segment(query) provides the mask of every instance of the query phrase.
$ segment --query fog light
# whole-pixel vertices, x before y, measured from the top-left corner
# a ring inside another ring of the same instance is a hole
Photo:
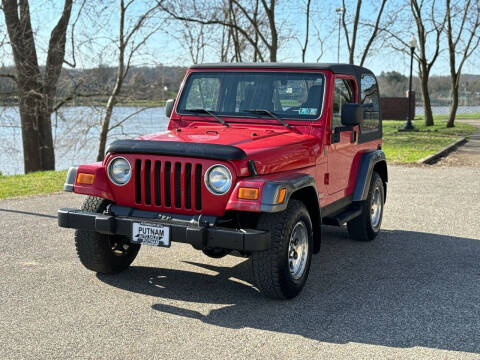
[[[238,191],[238,197],[239,199],[252,200],[257,200],[259,195],[259,190],[258,188],[254,188],[240,187]]]

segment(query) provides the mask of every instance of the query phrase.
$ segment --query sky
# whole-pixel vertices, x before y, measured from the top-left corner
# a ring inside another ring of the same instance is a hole
[[[118,0],[103,0],[98,2],[89,0],[75,26],[75,59],[79,68],[91,68],[102,64],[115,66],[116,54],[112,40],[118,32],[118,14],[116,10]],[[179,22],[163,22],[156,18],[149,26],[157,26],[161,29],[152,36],[134,59],[134,64],[152,66],[160,64],[168,65],[187,66],[192,62],[182,41],[178,40]],[[321,46],[317,36],[317,31],[323,42],[323,53],[320,62],[337,62],[338,17],[335,11],[336,7],[341,7],[341,0],[312,0],[310,45],[307,51],[307,62],[315,62],[320,53]],[[303,41],[305,30],[305,0],[279,0],[277,10],[277,26],[282,37],[278,57],[281,62],[301,62],[301,53],[299,40]],[[61,13],[63,0],[30,0],[33,26],[36,32],[36,45],[40,63],[45,64],[47,46],[50,33]],[[409,56],[393,49],[388,45],[392,42],[387,39],[381,44],[377,42],[365,65],[377,74],[383,71],[397,71],[404,74],[409,74]],[[408,14],[409,9],[404,6],[405,0],[389,0],[385,13],[385,21],[390,20],[404,39],[409,39],[413,33],[404,23],[402,14]],[[449,67],[445,41],[441,41],[444,48],[432,71],[432,75],[449,75]],[[379,0],[364,0],[361,16],[363,20],[371,20],[375,16]],[[465,65],[463,73],[480,74],[480,52],[476,52]],[[205,51],[204,62],[217,62],[218,58],[216,44],[212,43]],[[133,21],[135,14],[141,12],[151,0],[137,0],[136,4],[132,7],[129,20]],[[4,46],[0,51],[0,65],[12,65],[9,48]],[[342,30],[340,48],[340,62],[348,62],[348,54],[344,35]],[[353,14],[356,4],[356,0],[346,0],[347,17]],[[81,1],[77,0],[70,23],[76,20]],[[364,46],[366,28],[361,28],[359,50]],[[66,57],[70,62],[73,58],[72,47],[69,39]],[[0,16],[0,39],[5,30],[2,16]],[[418,72],[414,66],[414,75]]]

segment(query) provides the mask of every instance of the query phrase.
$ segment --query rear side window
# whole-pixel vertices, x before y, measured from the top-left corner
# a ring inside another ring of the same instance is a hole
[[[382,134],[380,114],[380,105],[378,85],[375,77],[371,74],[361,74],[361,91],[360,102],[363,106],[363,119],[360,125],[360,131],[359,142],[365,142],[381,138]]]
[[[343,126],[341,122],[341,112],[342,106],[346,103],[354,103],[355,99],[352,82],[350,80],[340,79],[335,79],[335,91],[334,96],[333,111],[331,125],[331,129]]]
[[[364,115],[363,120],[361,126],[361,130],[363,133],[370,132],[374,132],[378,131],[380,127],[379,108],[379,97],[378,88],[376,80],[372,75],[368,74],[363,74],[361,78],[361,102],[364,106]]]

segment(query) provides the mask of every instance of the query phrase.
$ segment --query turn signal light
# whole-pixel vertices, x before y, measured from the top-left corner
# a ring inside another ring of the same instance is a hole
[[[239,199],[252,200],[257,200],[259,195],[259,190],[258,188],[254,188],[240,187],[238,193],[238,197]]]
[[[278,204],[284,203],[283,202],[285,198],[286,192],[286,188],[281,188],[279,192],[278,199]]]
[[[79,173],[77,176],[77,183],[82,184],[92,185],[94,183],[95,175],[93,174]]]

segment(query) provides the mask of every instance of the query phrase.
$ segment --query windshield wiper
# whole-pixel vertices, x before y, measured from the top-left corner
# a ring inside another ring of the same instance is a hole
[[[224,126],[229,127],[229,125],[226,121],[222,119],[213,112],[202,108],[197,108],[199,109],[187,109],[186,111],[198,113],[204,113],[209,115],[213,117]]]
[[[257,114],[265,114],[277,120],[283,125],[289,129],[292,130],[292,127],[286,122],[282,119],[280,118],[274,113],[268,110],[264,109],[242,109],[241,111]]]

